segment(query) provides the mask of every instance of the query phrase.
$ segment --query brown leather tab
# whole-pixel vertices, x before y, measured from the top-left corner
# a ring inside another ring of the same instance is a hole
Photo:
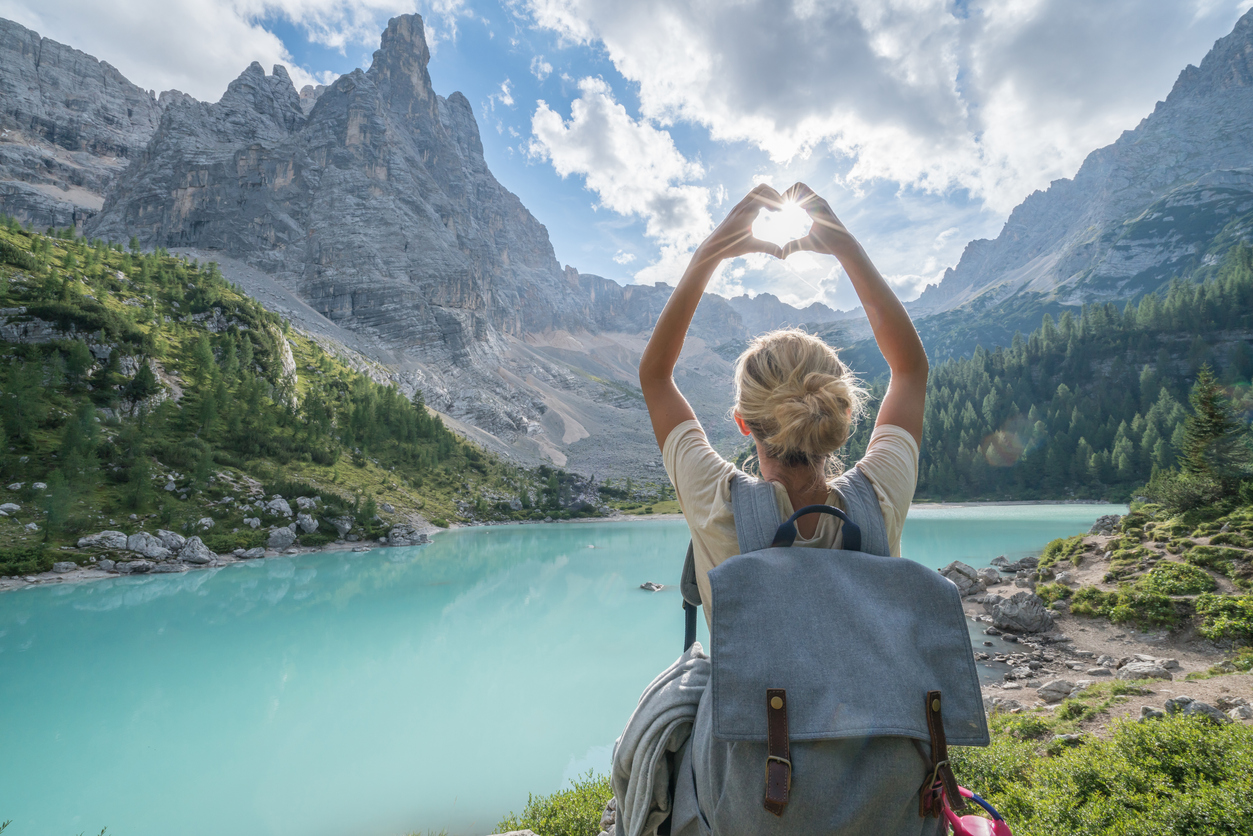
[[[792,767],[790,759],[787,714],[786,689],[768,689],[766,697],[768,738],[767,742],[768,754],[766,765],[766,788],[764,806],[766,810],[777,816],[781,816],[789,800]]]
[[[928,728],[931,740],[931,755],[932,763],[927,780],[921,792],[920,814],[924,816],[940,815],[941,811],[933,788],[936,781],[941,781],[950,807],[955,813],[965,810],[967,806],[965,800],[960,793],[949,763],[946,737],[943,725],[941,691],[929,691],[926,698],[926,709]]]

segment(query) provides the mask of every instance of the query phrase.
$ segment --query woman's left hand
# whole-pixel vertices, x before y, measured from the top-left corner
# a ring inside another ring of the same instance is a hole
[[[784,255],[782,248],[775,244],[754,237],[752,227],[761,210],[776,211],[783,205],[783,197],[769,185],[761,184],[756,187],[737,204],[723,221],[698,248],[696,259],[702,261],[710,259],[720,260],[733,258],[752,253],[765,253],[781,259]]]

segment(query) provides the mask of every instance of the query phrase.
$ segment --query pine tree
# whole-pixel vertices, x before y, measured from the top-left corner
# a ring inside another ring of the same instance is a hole
[[[1232,414],[1228,398],[1208,365],[1203,365],[1189,396],[1194,413],[1185,421],[1181,463],[1184,473],[1194,476],[1207,476],[1218,480],[1225,489],[1231,489],[1235,483],[1248,474],[1250,459],[1247,428]]]

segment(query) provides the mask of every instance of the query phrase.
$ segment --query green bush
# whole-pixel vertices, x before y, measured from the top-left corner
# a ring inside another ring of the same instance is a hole
[[[1253,547],[1253,543],[1248,536],[1238,531],[1228,531],[1213,535],[1210,539],[1210,546],[1221,546],[1219,545],[1233,546],[1245,549]]]
[[[0,550],[0,576],[13,575],[27,575],[51,570],[54,561],[53,557],[42,544],[37,545]]]
[[[1071,613],[1082,615],[1104,617],[1115,623],[1133,622],[1147,626],[1174,626],[1178,620],[1178,613],[1172,600],[1166,595],[1126,586],[1108,593],[1090,585],[1077,590],[1072,597]]]
[[[1216,581],[1207,572],[1192,565],[1170,561],[1166,561],[1158,564],[1148,571],[1136,586],[1147,592],[1168,595],[1189,595],[1212,591],[1217,587]]]
[[[1084,550],[1084,535],[1077,535],[1072,537],[1055,539],[1048,543],[1038,562],[1039,567],[1050,567],[1063,560],[1069,560],[1075,567],[1080,564]]]
[[[323,546],[334,542],[338,539],[338,535],[334,533],[314,532],[300,535],[297,539],[298,544],[306,547],[315,548]]]
[[[1196,600],[1196,612],[1201,621],[1198,631],[1205,637],[1212,640],[1230,639],[1242,644],[1253,644],[1253,595],[1229,596],[1204,593]]]
[[[1153,722],[1115,722],[1110,739],[1090,738],[1083,745],[1043,756],[1032,743],[1020,741],[1008,734],[994,733],[992,745],[985,749],[959,748],[950,752],[958,781],[984,797],[1003,814],[1018,836],[1207,836],[1214,834],[1251,835],[1253,827],[1253,727],[1240,724],[1216,726],[1200,718],[1172,717]]]
[[[1201,545],[1195,545],[1184,554],[1184,559],[1188,562],[1198,566],[1217,566],[1227,561],[1244,559],[1248,558],[1248,553],[1238,549],[1225,546]]]
[[[1046,605],[1054,603],[1056,601],[1071,598],[1074,592],[1071,588],[1059,583],[1038,584],[1034,592],[1045,601]]]
[[[229,553],[239,548],[248,549],[256,547],[265,546],[268,538],[268,532],[249,529],[242,529],[237,532],[222,531],[218,533],[213,533],[214,529],[200,535],[203,542],[211,550],[220,554]]]
[[[528,795],[528,801],[521,816],[511,813],[500,821],[493,832],[502,833],[518,830],[529,829],[541,836],[596,836],[600,831],[600,822],[605,806],[612,794],[608,777],[596,775],[590,770],[584,777],[571,780],[571,788],[545,796]]]

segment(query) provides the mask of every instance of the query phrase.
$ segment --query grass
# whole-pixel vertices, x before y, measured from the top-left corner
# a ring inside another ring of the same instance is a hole
[[[511,813],[500,821],[493,832],[498,833],[528,829],[541,836],[597,836],[604,808],[612,794],[608,776],[594,774],[590,769],[583,777],[571,780],[571,787],[546,796],[528,795],[528,800],[522,814]]]

